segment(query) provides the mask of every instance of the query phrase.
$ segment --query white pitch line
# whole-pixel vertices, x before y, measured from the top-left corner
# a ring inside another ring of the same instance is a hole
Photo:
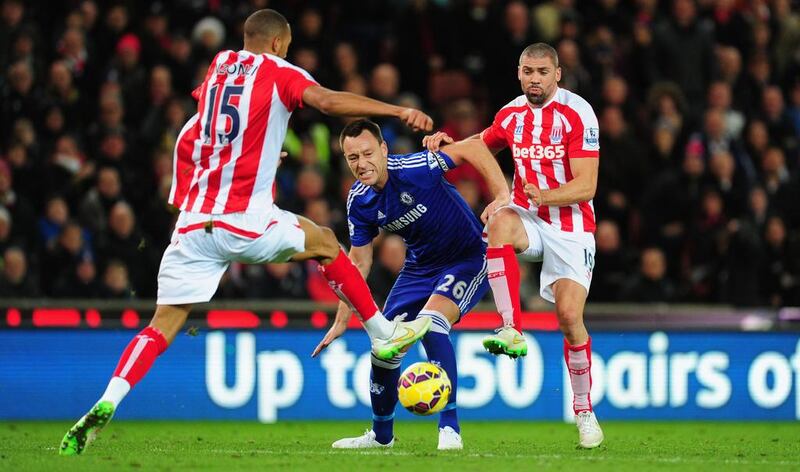
[[[457,456],[476,458],[493,458],[506,459],[510,458],[527,459],[552,460],[571,459],[588,461],[656,462],[671,464],[693,463],[700,464],[764,465],[797,465],[796,461],[781,460],[777,461],[773,460],[722,459],[682,458],[678,457],[672,458],[630,457],[625,458],[596,455],[580,455],[568,456],[560,454],[510,454],[478,453],[457,453],[453,454],[445,453],[441,457]],[[338,449],[325,452],[321,451],[303,451],[302,455],[330,456],[352,454],[371,456],[419,456],[430,457],[430,452],[436,453],[439,451],[429,451],[417,453],[386,449],[365,451]],[[208,452],[223,454],[238,454],[245,455],[249,454],[278,455],[292,454],[296,451],[283,450],[256,449],[250,450],[213,449]],[[157,452],[171,452],[165,450]]]

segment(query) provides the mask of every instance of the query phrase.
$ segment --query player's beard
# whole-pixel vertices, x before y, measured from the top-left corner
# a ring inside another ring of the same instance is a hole
[[[544,104],[547,99],[548,95],[547,91],[541,88],[541,94],[536,94],[532,93],[527,90],[525,92],[526,97],[530,104],[538,106]]]

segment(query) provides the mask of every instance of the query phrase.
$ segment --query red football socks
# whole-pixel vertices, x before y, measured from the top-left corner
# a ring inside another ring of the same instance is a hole
[[[341,249],[338,255],[330,264],[320,266],[320,270],[340,299],[351,307],[360,317],[365,322],[374,316],[379,310],[364,279],[358,269]]]
[[[494,297],[497,308],[503,318],[504,325],[514,327],[517,331],[521,331],[520,284],[520,272],[516,254],[512,245],[505,245],[501,247],[488,247],[487,254],[488,279]]]
[[[127,381],[132,387],[141,380],[150,368],[157,357],[167,349],[168,344],[164,336],[158,329],[148,326],[132,339],[124,351],[115,370],[113,376],[122,378]]]

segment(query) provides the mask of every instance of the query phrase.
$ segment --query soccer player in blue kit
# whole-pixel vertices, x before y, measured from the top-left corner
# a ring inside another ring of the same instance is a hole
[[[438,154],[426,151],[404,155],[389,155],[379,127],[371,121],[363,119],[349,123],[340,134],[340,143],[349,168],[358,180],[351,189],[347,200],[348,222],[351,241],[350,257],[366,278],[374,258],[372,243],[380,229],[400,235],[407,245],[406,262],[388,297],[383,312],[389,320],[409,320],[419,316],[431,317],[433,327],[421,340],[430,361],[444,368],[453,385],[448,404],[440,414],[438,450],[463,449],[456,409],[457,373],[454,349],[449,337],[450,328],[480,300],[490,287],[487,281],[486,243],[482,241],[482,225],[454,187],[443,178],[444,173],[464,161],[472,163],[486,179],[495,199],[483,214],[487,216],[493,208],[505,205],[510,199],[507,183],[494,157],[472,139],[444,146]],[[384,361],[373,355],[370,389],[374,426],[362,436],[342,439],[333,443],[333,448],[359,448],[392,447],[394,443],[393,428],[394,409],[398,400],[397,385],[404,352]],[[333,325],[313,354],[317,354],[345,331],[351,314],[350,308],[341,303]]]

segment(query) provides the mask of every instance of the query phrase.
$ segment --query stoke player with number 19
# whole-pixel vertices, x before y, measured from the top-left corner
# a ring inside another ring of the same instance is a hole
[[[464,160],[473,164],[486,179],[496,199],[505,203],[509,197],[507,184],[494,157],[474,139],[443,147],[442,153],[422,152],[405,155],[389,155],[379,127],[371,121],[360,120],[346,125],[339,138],[348,166],[358,180],[351,189],[347,203],[351,242],[350,256],[365,277],[369,273],[373,255],[373,240],[381,229],[402,236],[407,246],[406,262],[390,292],[384,308],[384,315],[391,320],[428,319],[432,321],[431,329],[421,340],[430,360],[444,368],[453,385],[449,401],[440,414],[438,449],[462,449],[462,442],[456,409],[457,375],[454,349],[449,337],[450,328],[479,301],[489,288],[486,278],[486,245],[482,240],[481,224],[456,189],[443,178],[443,174]],[[398,398],[397,383],[400,376],[403,351],[391,359],[380,359],[372,355],[371,392],[373,427],[362,436],[342,439],[333,444],[334,448],[392,447],[394,441],[393,428],[394,411]],[[335,323],[315,351],[314,356],[345,331],[350,314],[350,309],[341,303]]]
[[[573,407],[579,434],[579,445],[585,448],[597,447],[603,440],[603,434],[594,414],[590,396],[591,380],[591,340],[583,322],[583,310],[590,286],[595,254],[595,216],[592,200],[596,187],[599,162],[598,121],[590,105],[578,95],[558,87],[561,72],[556,51],[546,43],[535,43],[521,53],[517,74],[523,93],[505,106],[497,113],[492,124],[474,139],[495,153],[506,147],[511,148],[515,169],[511,204],[498,209],[490,217],[488,227],[488,276],[496,304],[507,326],[484,340],[484,346],[494,354],[509,353],[505,348],[520,338],[520,279],[517,255],[530,260],[543,261],[540,279],[540,295],[554,305],[564,339],[564,356],[573,391]]]

